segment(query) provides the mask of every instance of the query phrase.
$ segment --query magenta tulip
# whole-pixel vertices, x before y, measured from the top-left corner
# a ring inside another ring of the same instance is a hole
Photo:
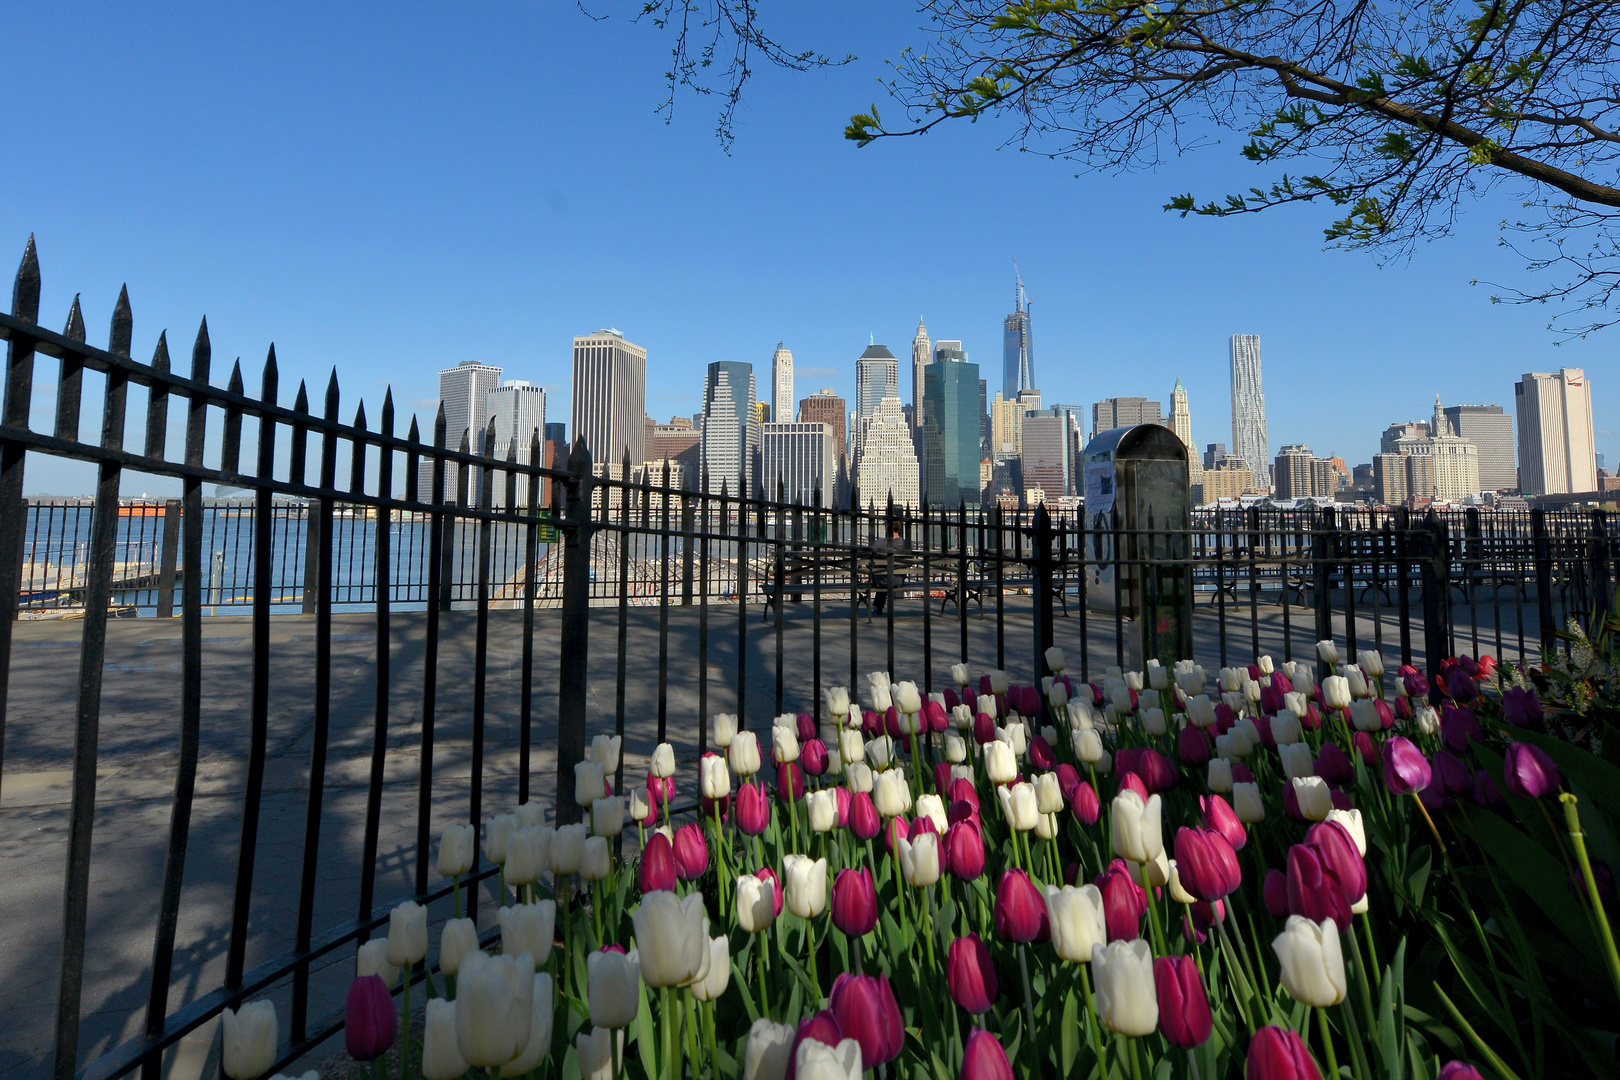
[[[1352,836],[1345,826],[1335,821],[1325,821],[1314,825],[1306,833],[1306,843],[1316,847],[1321,857],[1327,861],[1348,902],[1353,905],[1365,897],[1368,885],[1368,876],[1364,860]]]
[[[1442,1067],[1437,1075],[1437,1080],[1484,1080],[1482,1073],[1474,1066],[1464,1061],[1458,1060],[1452,1060]]]
[[[825,773],[829,764],[829,755],[825,743],[815,737],[802,742],[799,763],[806,774],[818,777]]]
[[[1176,870],[1181,885],[1189,893],[1199,899],[1212,902],[1227,896],[1241,885],[1242,875],[1234,849],[1219,831],[1181,827],[1175,837]]]
[[[1352,734],[1352,744],[1366,766],[1373,768],[1380,764],[1381,752],[1378,745],[1368,732],[1357,731]]]
[[[1100,801],[1098,795],[1089,782],[1082,781],[1074,790],[1068,800],[1069,810],[1076,820],[1087,826],[1095,825],[1100,815]]]
[[[806,785],[803,772],[797,762],[784,762],[777,766],[777,790],[778,798],[785,802],[789,801],[798,802],[804,798],[806,791]]]
[[[1502,694],[1502,704],[1504,719],[1512,726],[1539,726],[1543,718],[1542,706],[1533,691],[1526,688],[1512,687]]]
[[[1037,771],[1050,771],[1056,764],[1056,758],[1053,749],[1044,737],[1040,735],[1034,735],[1028,741],[1027,755],[1030,766]]]
[[[862,714],[862,722],[863,733],[869,737],[873,737],[884,734],[881,714],[873,710],[865,710]]]
[[[1056,771],[1060,792],[1065,802],[1069,801],[1082,782],[1077,769],[1067,761],[1057,765]]]
[[[959,1073],[959,1080],[1014,1080],[1015,1074],[1000,1043],[994,1034],[982,1028],[974,1030],[968,1039],[965,1047],[962,1067]]]
[[[927,722],[927,727],[929,731],[936,733],[945,731],[949,725],[949,718],[944,705],[936,701],[930,700],[924,703],[923,714]]]
[[[1212,750],[1209,738],[1204,729],[1189,723],[1183,728],[1177,740],[1178,752],[1181,762],[1185,765],[1193,767],[1205,765],[1211,758]]]
[[[1004,871],[997,888],[993,924],[997,936],[1013,942],[1026,943],[1045,936],[1049,932],[1047,907],[1043,895],[1023,870],[1014,868]]]
[[[1470,741],[1481,741],[1483,737],[1480,726],[1471,710],[1449,705],[1442,706],[1440,721],[1442,740],[1447,748],[1459,754],[1468,752]]]
[[[1446,681],[1446,688],[1449,696],[1461,704],[1466,704],[1476,699],[1479,695],[1478,686],[1471,675],[1460,665],[1450,671]]]
[[[782,885],[777,875],[771,867],[763,867],[754,874],[758,879],[771,883],[773,891],[773,916],[780,916],[784,906],[784,893]]]
[[[1426,699],[1431,691],[1427,678],[1420,672],[1414,669],[1409,669],[1404,672],[1403,679],[1407,696],[1414,699]]]
[[[1322,1080],[1322,1076],[1303,1041],[1294,1029],[1275,1026],[1267,1026],[1258,1030],[1249,1045],[1245,1070],[1245,1080]]]
[[[839,930],[850,937],[859,937],[873,930],[877,922],[877,904],[875,890],[870,870],[864,866],[857,870],[849,868],[839,870],[833,884],[831,898],[832,921]]]
[[[864,841],[875,838],[882,829],[881,819],[868,792],[857,792],[852,795],[849,816],[849,827],[856,837]]]
[[[1231,706],[1223,701],[1215,705],[1216,727],[1217,732],[1223,734],[1229,731],[1236,723],[1237,715]]]
[[[683,881],[693,881],[701,878],[708,868],[709,857],[704,830],[696,823],[689,823],[676,830],[673,848],[677,876]]]
[[[951,764],[943,759],[934,763],[934,788],[943,798],[944,794],[948,790],[951,783]]]
[[[1150,794],[1141,777],[1134,772],[1125,772],[1118,777],[1117,793],[1122,792],[1128,789],[1136,792],[1145,804]]]
[[[1223,836],[1234,851],[1244,849],[1248,839],[1246,829],[1225,797],[1217,794],[1199,797],[1202,824],[1205,829],[1214,830]]]
[[[639,886],[642,893],[674,890],[677,879],[677,865],[672,843],[663,832],[652,832],[642,853],[638,877]]]
[[[1331,784],[1345,784],[1353,782],[1355,778],[1355,768],[1347,754],[1335,743],[1324,741],[1314,764],[1316,774]]]
[[[902,1048],[905,1036],[902,1017],[887,976],[852,975],[846,972],[836,977],[829,995],[829,1006],[844,1038],[853,1038],[860,1044],[862,1065],[869,1070],[896,1058]]]
[[[1142,779],[1149,792],[1162,792],[1173,788],[1179,780],[1179,770],[1173,761],[1164,754],[1153,748],[1145,748],[1139,759],[1137,773]]]
[[[948,992],[958,1006],[975,1015],[984,1013],[993,1006],[999,995],[999,981],[989,949],[975,933],[953,940],[947,957],[946,974]]]
[[[1315,844],[1293,844],[1287,856],[1287,893],[1289,914],[1304,916],[1315,923],[1331,917],[1338,928],[1347,929],[1350,925],[1350,906],[1355,898],[1347,897],[1345,888],[1336,875],[1333,865]]]
[[[1204,985],[1195,961],[1191,956],[1159,956],[1152,962],[1159,1013],[1159,1029],[1168,1041],[1176,1046],[1189,1049],[1202,1044],[1212,1033],[1212,1018]]]
[[[795,1034],[788,1058],[785,1080],[796,1080],[796,1062],[798,1046],[807,1039],[821,1043],[826,1046],[836,1047],[845,1037],[831,1011],[826,1008],[802,1020]]]
[[[796,715],[797,736],[801,743],[817,738],[819,733],[815,719],[809,712],[801,712]]]
[[[964,777],[952,781],[948,793],[948,802],[964,801],[968,803],[976,814],[980,808],[980,801],[976,789],[971,781]]]
[[[886,820],[883,832],[885,851],[892,856],[896,851],[896,841],[902,839],[908,839],[910,835],[909,823],[902,814]]]
[[[1383,772],[1386,786],[1391,793],[1399,796],[1419,792],[1429,785],[1432,775],[1431,765],[1414,743],[1401,736],[1393,736],[1385,745],[1383,755]]]
[[[1520,742],[1512,742],[1507,749],[1504,765],[1504,777],[1508,790],[1517,796],[1525,798],[1539,798],[1558,789],[1561,782],[1559,770],[1550,756],[1538,746]]]
[[[996,729],[995,718],[986,713],[978,712],[975,717],[972,730],[973,738],[976,744],[983,745],[996,739]]]
[[[1263,901],[1267,910],[1274,918],[1283,919],[1289,914],[1288,905],[1288,880],[1286,875],[1280,870],[1274,868],[1267,871],[1263,885]]]
[[[848,788],[841,786],[834,789],[835,793],[837,812],[837,827],[842,828],[848,828],[849,824],[852,801],[852,794]]]
[[[979,877],[985,869],[985,854],[981,831],[977,823],[970,819],[953,823],[946,831],[943,838],[942,865],[957,880],[970,881]]]
[[[734,811],[734,819],[737,826],[744,834],[754,836],[760,835],[768,828],[770,821],[770,801],[763,785],[757,782],[741,784],[736,795]]]
[[[351,1058],[362,1061],[370,1061],[384,1054],[394,1043],[398,1030],[398,1021],[392,996],[388,987],[379,975],[367,975],[353,980],[346,996],[344,1025],[346,1046]]]
[[[1115,858],[1095,881],[1103,899],[1106,931],[1109,940],[1130,940],[1140,937],[1141,920],[1146,911],[1147,899],[1145,889],[1133,880],[1123,860]]]

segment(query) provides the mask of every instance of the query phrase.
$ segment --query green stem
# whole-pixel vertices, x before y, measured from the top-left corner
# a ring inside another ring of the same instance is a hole
[[[1327,1067],[1329,1080],[1338,1080],[1339,1074],[1339,1068],[1333,1043],[1330,1025],[1324,1008],[1316,1008]]]
[[[462,901],[460,889],[460,874],[452,875],[453,890],[455,911],[455,917],[459,919],[463,917]]]
[[[818,1010],[822,999],[816,955],[814,932],[814,919],[805,919],[806,956],[810,971],[813,989]]]
[[[766,975],[767,931],[763,931],[755,937],[757,963],[759,974],[758,1003],[760,1015],[764,1017],[769,1017],[768,980]]]
[[[1100,1029],[1095,1011],[1090,976],[1090,963],[1080,964],[1082,985],[1087,1011],[1087,1033],[1098,1059],[1099,1074],[1105,1078],[1109,1075],[1106,1061],[1105,1040]]]
[[[1578,814],[1576,796],[1566,792],[1558,796],[1563,805],[1566,824],[1587,891],[1587,898],[1594,911],[1605,949],[1609,973],[1615,985],[1616,994],[1620,996],[1620,954],[1617,950],[1614,936],[1598,891]]]
[[[402,1033],[400,1045],[400,1080],[408,1080],[411,1012],[410,995],[412,976],[414,964],[407,964],[404,969],[404,975],[402,1025]]]
[[[1351,1051],[1353,1072],[1357,1080],[1370,1080],[1370,1070],[1365,1058],[1364,1049],[1358,1022],[1348,1000],[1341,1003],[1347,1030],[1347,1041]]]
[[[1377,1032],[1377,1025],[1372,999],[1372,982],[1374,974],[1364,961],[1353,927],[1350,927],[1344,936],[1349,940],[1356,970],[1362,1003],[1369,1032]]]
[[[1127,1037],[1126,1042],[1129,1053],[1132,1072],[1134,1080],[1142,1080],[1142,1072],[1139,1052],[1138,1039]]]
[[[931,895],[932,887],[928,886],[923,888],[924,908],[924,914],[926,925],[926,934],[929,965],[931,970],[936,970],[934,938],[933,908]],[[856,948],[860,947],[857,941]]]
[[[1033,1006],[1033,998],[1027,964],[1027,947],[1021,941],[1018,946],[1018,954],[1026,1027],[1025,1043],[1029,1046],[1032,1056],[1036,1051],[1035,1046],[1036,1042]]]

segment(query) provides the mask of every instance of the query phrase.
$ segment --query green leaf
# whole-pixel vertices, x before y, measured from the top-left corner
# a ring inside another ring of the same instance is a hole
[[[639,1005],[636,1020],[636,1025],[638,1056],[647,1076],[657,1076],[657,1065],[655,1057],[655,1048],[656,1044],[653,1021],[646,984],[638,979],[639,997]],[[574,1068],[578,1076],[578,1066],[576,1060]],[[575,1052],[570,1048],[570,1056]]]
[[[1079,1050],[1080,1021],[1076,997],[1072,991],[1065,996],[1062,1022],[1060,1028],[1060,1044],[1059,1059],[1061,1072],[1065,1077],[1070,1073]]]
[[[1484,850],[1511,880],[1527,893],[1565,937],[1579,950],[1593,956],[1598,945],[1592,935],[1587,917],[1580,904],[1566,887],[1565,867],[1543,847],[1504,819],[1492,813],[1469,813],[1468,819]]]

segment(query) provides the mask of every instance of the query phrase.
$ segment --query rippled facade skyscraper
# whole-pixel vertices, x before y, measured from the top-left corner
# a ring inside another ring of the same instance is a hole
[[[1257,484],[1263,484],[1270,464],[1265,402],[1262,386],[1260,340],[1258,335],[1232,335],[1230,346],[1232,417],[1232,453],[1244,459],[1253,473]]]

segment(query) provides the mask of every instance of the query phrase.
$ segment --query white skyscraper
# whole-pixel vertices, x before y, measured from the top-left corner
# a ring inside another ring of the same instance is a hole
[[[922,428],[924,423],[925,367],[934,360],[930,338],[921,317],[912,345],[912,417],[914,430]]]
[[[871,416],[862,422],[861,452],[857,467],[857,493],[861,506],[883,507],[891,497],[897,506],[916,508],[920,502],[918,461],[901,402],[897,396],[888,396],[881,401]]]
[[[1232,335],[1230,344],[1232,412],[1232,452],[1247,462],[1258,484],[1263,486],[1270,462],[1264,394],[1262,389],[1260,339],[1258,335]]]
[[[886,347],[873,343],[857,358],[857,377],[856,410],[860,419],[864,420],[872,416],[882,401],[889,397],[899,398],[898,379],[898,360]]]
[[[1201,483],[1202,466],[1201,459],[1194,449],[1194,444],[1191,430],[1190,411],[1187,394],[1178,376],[1172,395],[1170,426],[1187,449],[1189,462],[1189,483],[1195,485]]]
[[[835,432],[831,424],[815,422],[773,423],[763,424],[761,431],[761,478],[765,496],[768,500],[777,500],[779,491],[784,501],[829,508],[833,506],[837,487],[837,452]]]
[[[607,328],[590,335],[573,338],[573,375],[570,429],[576,440],[583,439],[594,465],[622,465],[627,452],[632,465],[645,461],[644,432],[646,366],[646,349],[628,342],[619,331]]]
[[[772,384],[771,421],[778,423],[791,423],[794,419],[794,399],[793,358],[791,352],[779,341],[772,358]]]
[[[1562,368],[1556,373],[1526,373],[1514,389],[1519,443],[1519,480],[1521,495],[1582,493],[1597,490],[1593,420],[1590,386],[1582,368]]]
[[[734,361],[718,361],[709,364],[705,390],[701,446],[701,466],[711,492],[725,491],[733,497],[742,494],[751,497],[756,494],[758,479],[755,468],[760,429],[752,364]]]
[[[502,368],[470,360],[440,371],[440,397],[446,420],[446,446],[453,451],[460,447],[463,434],[468,435],[468,445],[473,453],[482,453],[484,436],[489,417],[487,393],[499,385]],[[423,460],[419,473],[419,497],[425,501],[431,500],[432,462]],[[456,474],[453,466],[447,465],[445,469],[445,499],[453,502],[456,498]],[[469,501],[476,503],[477,493],[469,491]],[[431,440],[431,429],[425,434]]]
[[[488,417],[494,422],[495,455],[498,460],[506,460],[511,443],[516,440],[516,461],[521,464],[541,464],[531,458],[534,433],[538,432],[544,438],[546,398],[542,387],[520,380],[506,382],[486,392]],[[526,506],[528,502],[528,484],[526,478],[520,477],[517,486],[517,506]],[[504,506],[505,483],[502,477],[495,485],[494,506]]]

